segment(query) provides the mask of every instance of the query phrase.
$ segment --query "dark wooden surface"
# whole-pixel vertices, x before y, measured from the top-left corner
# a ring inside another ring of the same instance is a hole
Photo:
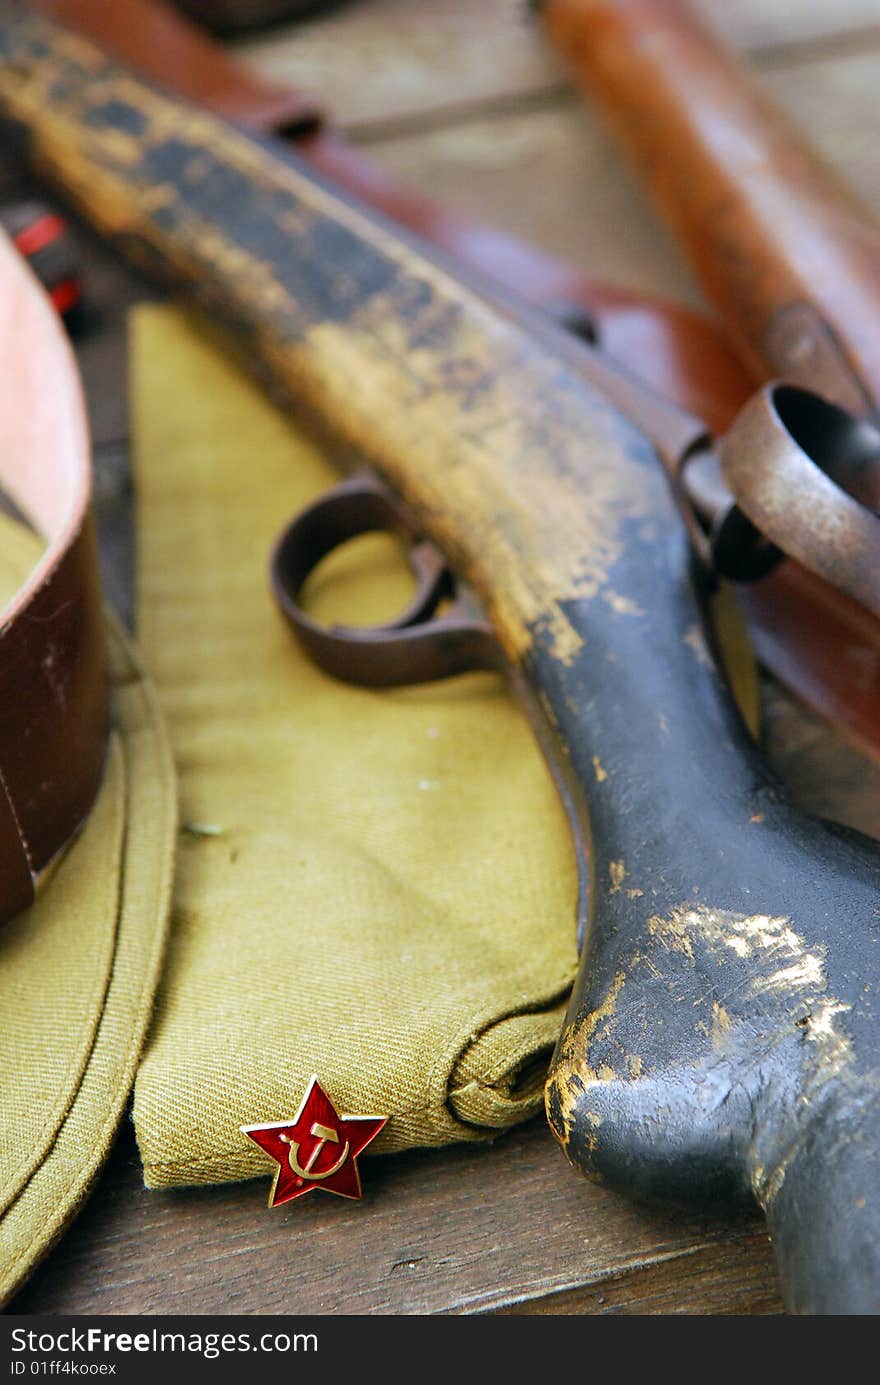
[[[143,1193],[134,1141],[126,1130],[92,1202],[13,1307],[13,1311],[115,1313],[367,1313],[592,1312],[775,1312],[780,1307],[765,1233],[752,1222],[737,1226],[649,1212],[588,1186],[564,1165],[542,1122],[534,1122],[489,1149],[464,1147],[364,1161],[365,1200],[359,1205],[317,1194],[271,1214],[265,1204],[267,1182],[172,1193]]]
[[[266,1182],[169,1193],[145,1193],[129,1121],[84,1212],[11,1307],[25,1313],[631,1313],[778,1313],[781,1309],[767,1236],[756,1218],[705,1220],[668,1209],[644,1209],[582,1181],[566,1166],[541,1119],[487,1146],[417,1153],[365,1161],[366,1200],[358,1205],[318,1195],[269,1214]],[[465,207],[513,228],[611,278],[699,302],[698,291],[590,114],[583,112],[517,1],[364,0],[298,32],[278,30],[245,46],[250,60],[309,83],[375,157]],[[735,6],[702,0],[702,7],[744,48],[766,82],[880,208],[880,175],[873,163],[877,124],[874,90],[880,71],[880,9],[873,0],[843,0],[832,8],[812,0],[751,0]],[[77,341],[92,417],[105,575],[113,602],[132,620],[130,514],[124,350],[126,307],[149,293],[84,233],[79,234],[90,303]],[[764,688],[768,751],[803,803],[864,828],[880,822],[880,774],[772,686]],[[3,197],[22,189],[8,168],[0,177]]]

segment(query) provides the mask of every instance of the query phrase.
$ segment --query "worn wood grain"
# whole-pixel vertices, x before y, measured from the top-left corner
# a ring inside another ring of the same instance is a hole
[[[308,87],[332,110],[337,123],[354,135],[375,138],[406,125],[441,123],[453,112],[461,116],[492,108],[505,113],[565,92],[568,83],[560,63],[540,36],[540,28],[523,0],[484,0],[477,6],[466,0],[363,0],[283,32],[276,30],[238,42],[237,49],[257,69]],[[697,8],[730,42],[758,62],[775,65],[795,60],[802,51],[829,51],[852,44],[880,46],[880,16],[873,0],[843,0],[831,6],[820,0],[740,0],[736,5],[717,0],[699,0]]]
[[[385,126],[405,118],[445,115],[450,108],[467,108],[509,98],[514,92],[519,99],[559,89],[563,79],[553,54],[535,38],[535,26],[526,6],[514,0],[483,0],[477,7],[464,0],[376,0],[347,6],[289,32],[287,37],[272,32],[237,45],[243,56],[261,71],[305,85],[334,111],[334,118],[347,129]]]
[[[360,130],[359,138],[369,141],[371,156],[415,187],[428,191],[476,218],[492,221],[608,280],[698,305],[703,300],[693,274],[651,210],[647,195],[621,161],[618,150],[599,120],[568,88],[517,90],[512,103],[499,105],[495,96],[480,103],[461,103],[454,83],[447,84],[436,122],[425,125],[422,114],[411,109],[401,121]],[[858,28],[858,49],[840,56],[837,50],[847,39],[846,23],[862,24],[866,7],[855,5],[851,11],[835,9],[835,36],[798,49],[788,62],[775,60],[757,73],[760,82],[876,211],[880,212],[880,179],[876,176],[874,94],[880,58],[880,26],[875,44],[867,44]],[[746,6],[762,33],[812,38],[831,33],[827,9],[802,4],[782,6],[785,15],[771,24],[777,7]],[[397,7],[380,4],[354,8],[332,18],[333,24],[361,23],[393,66],[395,25],[402,20]],[[324,92],[334,115],[342,114],[344,125],[353,82],[340,74],[337,94],[336,64],[352,60],[356,50],[345,43],[340,56],[328,38],[328,50],[320,49]],[[491,48],[505,49],[499,34],[517,32],[505,5],[497,5],[485,14],[483,34],[491,34]],[[443,11],[444,23],[460,25],[459,41],[465,45],[470,31],[465,14],[448,5]],[[405,35],[413,25],[425,27],[426,19],[417,4],[406,7]],[[715,17],[734,14],[743,20],[740,8],[705,4]],[[368,85],[378,101],[385,100],[381,73],[374,83],[372,73]],[[437,67],[427,62],[418,90],[430,85]],[[520,38],[531,52],[540,44],[533,33]]]
[[[762,1231],[756,1229],[754,1236],[694,1247],[682,1255],[674,1254],[618,1274],[611,1272],[595,1282],[496,1310],[501,1314],[580,1315],[778,1315],[781,1310],[775,1268],[763,1256]]]
[[[647,197],[623,163],[609,135],[580,103],[570,98],[550,109],[456,121],[438,129],[386,139],[369,152],[412,185],[428,191],[475,218],[497,224],[584,268],[591,276],[698,305],[703,301],[696,282],[670,237],[652,213]]]
[[[880,44],[880,17],[875,0],[836,0],[832,5],[823,0],[741,0],[733,5],[721,0],[695,0],[695,6],[726,40],[745,53],[758,65],[793,62],[806,53],[831,52],[838,49],[851,50],[855,44]]]
[[[880,49],[870,49],[842,57],[818,58],[762,74],[762,84],[794,119],[829,162],[853,187],[876,216],[880,216],[880,170],[877,159],[878,120],[877,89],[880,76]]]
[[[410,184],[428,191],[475,218],[491,220],[602,278],[697,305],[703,300],[693,274],[651,209],[647,195],[621,161],[618,149],[596,116],[573,96],[564,96],[551,105],[520,112],[451,118],[441,127],[388,137],[370,148],[371,155]],[[880,179],[877,175],[875,93],[880,57],[879,51],[845,58],[819,58],[759,74],[760,85],[787,110],[822,153],[880,215]]]
[[[266,1181],[173,1193],[144,1193],[131,1134],[125,1131],[92,1205],[13,1306],[13,1311],[64,1313],[349,1313],[362,1314],[477,1313],[507,1309],[535,1312],[546,1298],[567,1312],[571,1294],[580,1294],[577,1312],[604,1294],[623,1311],[641,1311],[643,1283],[659,1303],[675,1299],[681,1311],[710,1311],[720,1301],[737,1311],[780,1311],[766,1234],[751,1219],[738,1226],[644,1209],[586,1183],[565,1166],[542,1120],[486,1148],[465,1147],[364,1160],[365,1201],[361,1206],[318,1194],[270,1214],[265,1205]]]

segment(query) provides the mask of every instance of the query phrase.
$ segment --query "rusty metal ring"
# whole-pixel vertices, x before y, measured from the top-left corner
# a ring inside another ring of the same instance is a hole
[[[855,416],[801,387],[777,383],[768,385],[746,405],[719,446],[720,466],[737,506],[767,541],[880,617],[880,432],[870,421]]]
[[[272,587],[279,606],[295,635],[315,663],[334,677],[363,686],[396,686],[431,681],[465,671],[500,667],[500,652],[491,626],[474,614],[465,598],[455,602],[441,618],[434,615],[442,599],[455,596],[455,582],[442,554],[418,532],[404,505],[376,477],[361,473],[338,486],[298,514],[285,528],[274,547],[270,566]],[[319,624],[303,608],[298,599],[309,576],[330,552],[353,537],[372,531],[394,532],[409,545],[409,563],[418,583],[415,595],[403,612],[390,622],[370,627]]]

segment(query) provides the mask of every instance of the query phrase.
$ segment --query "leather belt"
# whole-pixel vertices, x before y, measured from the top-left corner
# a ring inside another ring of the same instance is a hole
[[[84,404],[72,352],[51,304],[4,234],[0,233],[0,358],[0,482],[9,498],[47,541],[47,547],[29,577],[4,609],[0,629],[0,923],[9,920],[32,902],[41,879],[87,817],[101,781],[109,727],[109,686],[91,495],[89,440]]]

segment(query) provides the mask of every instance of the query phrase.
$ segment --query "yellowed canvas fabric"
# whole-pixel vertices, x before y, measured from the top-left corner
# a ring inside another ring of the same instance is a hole
[[[540,1110],[544,1070],[559,1029],[575,965],[575,872],[567,825],[529,728],[499,677],[476,675],[413,690],[365,691],[341,685],[313,668],[292,640],[269,594],[268,561],[273,540],[294,511],[339,479],[330,463],[193,324],[170,308],[138,308],[133,323],[133,394],[139,534],[138,629],[168,722],[180,778],[182,824],[170,951],[154,1024],[136,1084],[134,1114],[147,1183],[155,1187],[246,1178],[268,1169],[268,1160],[239,1131],[239,1125],[293,1115],[314,1071],[342,1110],[390,1114],[373,1152],[485,1138]],[[409,586],[400,567],[381,543],[367,541],[315,579],[314,610],[367,621],[401,606]]]
[[[107,1154],[131,1088],[159,974],[167,924],[175,841],[176,797],[172,761],[155,702],[132,647],[112,617],[108,617],[115,723],[103,786],[91,817],[29,910],[3,928],[0,944],[0,1302],[5,1303],[52,1245],[82,1203]],[[28,573],[41,547],[35,537],[5,516],[0,516],[0,601],[8,598]]]

